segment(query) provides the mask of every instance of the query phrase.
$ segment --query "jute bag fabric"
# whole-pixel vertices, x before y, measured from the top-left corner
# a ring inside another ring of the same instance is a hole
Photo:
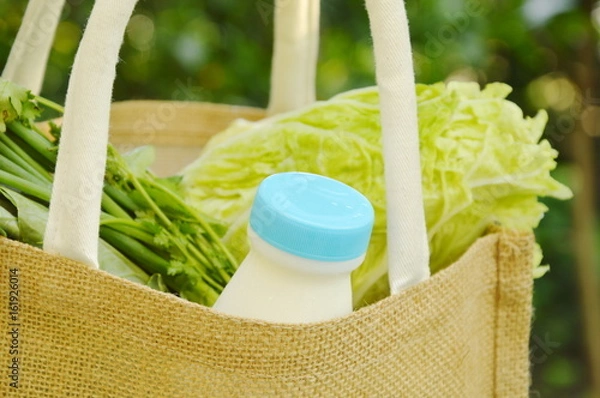
[[[316,324],[292,326],[271,324],[223,316],[208,309],[112,276],[106,273],[16,242],[0,238],[1,296],[6,301],[1,307],[5,332],[11,331],[11,312],[16,313],[19,353],[19,396],[38,397],[287,397],[527,397],[529,381],[528,342],[530,332],[532,281],[531,272],[532,236],[497,232],[478,240],[458,262],[414,287],[339,319]],[[5,333],[0,355],[5,375],[9,373],[11,334]],[[18,309],[12,311],[7,303],[11,289],[16,284],[19,298]],[[2,397],[14,391],[6,375],[0,387]]]
[[[531,317],[533,234],[496,230],[477,241],[459,261],[429,279],[415,273],[406,277],[421,282],[346,317],[309,325],[280,325],[226,316],[206,308],[117,278],[95,268],[93,248],[86,247],[78,253],[79,235],[71,242],[58,232],[52,237],[70,253],[57,256],[7,239],[0,238],[1,297],[7,300],[0,310],[5,323],[4,344],[0,357],[8,375],[0,386],[0,397],[14,392],[20,396],[161,397],[301,396],[382,397],[526,397],[529,383],[528,343]],[[160,131],[134,138],[118,128],[139,119],[124,117],[123,123],[111,119],[114,140],[124,145],[146,142],[174,152],[194,141],[201,147],[203,139],[184,132],[163,136]],[[392,105],[402,101],[395,84],[403,85],[413,72],[387,76],[390,69],[378,65],[384,134],[396,125]],[[206,137],[218,131],[232,119],[241,116],[254,120],[262,117],[262,111],[217,105],[205,114]],[[407,285],[398,271],[415,265],[427,250],[419,249],[422,225],[415,225],[416,255],[390,262],[392,293]],[[402,186],[387,193],[390,209],[410,195],[409,205],[399,211],[410,212],[411,206],[421,207],[410,189]],[[118,10],[117,14],[123,28],[135,1],[99,0],[95,6]],[[384,140],[387,162],[395,166],[408,164],[413,172],[416,149],[399,160],[389,156],[401,139]],[[105,120],[107,107],[93,113],[65,114],[65,131],[73,131],[78,118]],[[170,103],[132,103],[113,107],[113,117],[120,106],[138,107],[140,112],[156,112]],[[382,17],[399,6],[384,0],[366,2]],[[75,65],[69,89],[86,92],[87,80],[74,84],[82,69]],[[406,109],[397,111],[402,121],[415,122],[410,97]],[[396,188],[397,182],[387,180],[398,171],[386,169],[386,186]],[[107,20],[90,18],[90,24],[106,28]],[[110,99],[110,90],[104,87],[93,94]],[[103,148],[102,137],[94,137],[94,149]],[[392,245],[390,259],[405,250]],[[70,223],[64,225],[85,229],[87,222]],[[166,123],[165,130],[178,131],[175,123]],[[18,388],[10,386],[16,368]],[[176,113],[189,111],[188,106],[176,106]],[[64,211],[54,199],[54,213]],[[206,111],[211,105],[196,104]],[[413,179],[409,188],[420,184]],[[97,239],[88,229],[85,234]]]

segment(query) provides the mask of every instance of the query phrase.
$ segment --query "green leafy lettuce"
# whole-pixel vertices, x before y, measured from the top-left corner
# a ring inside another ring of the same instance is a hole
[[[547,208],[536,199],[541,195],[562,199],[571,198],[571,191],[549,176],[555,166],[557,153],[545,139],[540,141],[548,116],[543,110],[534,117],[525,117],[517,105],[505,99],[512,89],[506,85],[494,82],[481,89],[477,83],[456,83],[417,86],[420,145],[424,202],[431,255],[430,266],[434,273],[454,262],[492,223],[519,230],[527,230],[537,226]],[[365,195],[375,207],[375,226],[365,262],[353,275],[355,304],[361,305],[386,293],[386,216],[378,90],[374,86],[344,93],[300,110],[268,118],[258,122],[238,121],[210,141],[198,159],[183,172],[182,186],[187,202],[229,225],[224,241],[239,262],[248,253],[246,230],[249,212],[257,187],[264,178],[274,173],[289,171],[304,171],[332,177],[353,187]],[[544,274],[539,268],[535,274]]]

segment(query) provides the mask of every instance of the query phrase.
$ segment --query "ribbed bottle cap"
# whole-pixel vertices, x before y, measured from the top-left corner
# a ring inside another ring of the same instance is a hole
[[[344,261],[354,259],[364,254],[368,246],[374,220],[374,211],[372,205],[361,193],[345,184],[330,178],[308,173],[291,172],[271,175],[262,182],[258,189],[250,215],[250,226],[264,241],[281,250],[303,258],[326,261]]]

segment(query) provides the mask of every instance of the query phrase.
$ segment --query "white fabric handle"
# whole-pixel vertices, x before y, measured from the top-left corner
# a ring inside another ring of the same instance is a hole
[[[61,138],[49,213],[44,242],[44,250],[77,260],[93,266],[98,267],[98,246],[99,224],[108,138],[110,108],[119,50],[123,40],[124,32],[137,0],[96,0],[75,59],[67,93]]]
[[[277,0],[275,4],[274,19],[274,45],[272,63],[270,95],[270,101],[267,112],[271,115],[294,110],[314,102],[316,98],[316,72],[318,55],[319,41],[320,0]]]
[[[429,252],[422,197],[415,84],[412,57],[407,18],[403,0],[366,0],[370,20],[375,52],[377,80],[380,94],[388,220],[387,241],[389,278],[391,293],[396,293],[427,278],[429,274]],[[273,56],[269,115],[296,109],[314,102],[319,30],[319,0],[277,0],[275,7],[275,46]]]
[[[46,250],[92,264],[97,264],[97,251],[102,179],[105,167],[110,101],[118,53],[128,20],[137,0],[97,0],[78,51],[70,82],[49,219],[44,246]],[[394,294],[429,277],[429,256],[422,195],[415,84],[407,19],[404,2],[397,0],[366,0],[374,43],[377,79],[380,93],[388,219],[388,262],[391,290]],[[297,98],[306,103],[314,101],[314,65],[317,51],[310,36],[318,32],[318,22],[314,22],[318,12],[318,1],[310,0],[295,1],[281,0],[276,29],[282,29],[277,35],[274,71],[271,110],[298,107]],[[307,52],[302,64],[296,68],[282,54],[297,54]],[[293,89],[294,82],[311,83],[298,88],[302,94],[284,92]],[[295,73],[301,74],[297,81],[288,77]]]
[[[2,77],[30,90],[36,95],[40,93],[42,86],[47,63],[56,30],[64,4],[66,0],[30,0],[27,7],[22,23],[12,47],[4,69],[2,73]]]
[[[429,251],[425,220],[422,191],[415,81],[408,25],[404,1],[396,0],[366,0],[374,45],[377,83],[380,95],[381,119],[383,134],[384,168],[386,189],[388,269],[391,293],[394,294],[429,277]]]

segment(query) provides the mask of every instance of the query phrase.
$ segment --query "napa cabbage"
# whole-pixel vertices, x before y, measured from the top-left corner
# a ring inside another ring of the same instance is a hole
[[[458,259],[473,242],[493,223],[519,230],[529,230],[536,227],[548,208],[537,200],[541,196],[568,199],[572,195],[570,189],[553,179],[549,172],[556,167],[557,152],[542,135],[549,116],[541,110],[533,117],[524,117],[522,110],[513,102],[505,100],[512,88],[504,84],[494,82],[481,89],[477,83],[453,82],[416,86],[417,93],[423,196],[430,249],[430,267],[433,274]],[[375,210],[375,224],[365,263],[353,274],[355,304],[359,306],[386,295],[386,208],[378,92],[375,86],[343,93],[299,110],[267,118],[257,122],[239,120],[210,140],[197,160],[183,171],[182,188],[187,203],[229,225],[223,240],[239,262],[249,251],[246,234],[249,212],[257,187],[264,178],[277,172],[300,171],[325,175],[354,187],[370,200]],[[538,268],[534,273],[541,276],[546,268]]]

